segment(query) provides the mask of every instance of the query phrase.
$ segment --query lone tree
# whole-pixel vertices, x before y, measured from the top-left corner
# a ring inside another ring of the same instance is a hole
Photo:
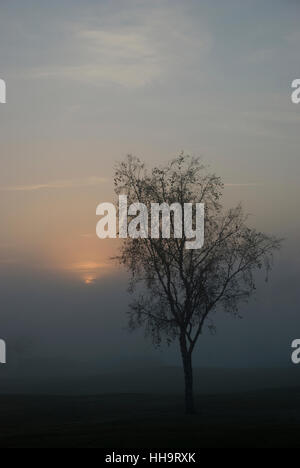
[[[270,270],[274,251],[280,247],[281,241],[273,236],[269,236],[246,225],[246,218],[240,205],[225,211],[220,202],[223,186],[220,178],[208,172],[199,159],[181,154],[162,168],[155,167],[149,172],[138,158],[130,156],[117,166],[115,174],[115,190],[118,195],[123,194],[127,195],[129,203],[139,202],[145,204],[149,211],[151,203],[171,203],[179,202],[182,207],[184,203],[204,203],[204,246],[199,249],[189,250],[185,248],[186,237],[176,238],[171,235],[170,239],[162,238],[126,238],[122,244],[118,259],[130,272],[130,292],[134,293],[129,312],[129,325],[131,329],[144,326],[146,334],[151,336],[154,344],[159,345],[164,337],[169,345],[174,339],[179,341],[184,373],[185,387],[185,412],[191,414],[195,412],[193,389],[193,379],[192,356],[197,341],[206,324],[211,327],[211,315],[219,307],[237,316],[239,303],[248,299],[255,289],[255,270],[265,268],[267,274]],[[175,218],[171,216],[171,228]]]

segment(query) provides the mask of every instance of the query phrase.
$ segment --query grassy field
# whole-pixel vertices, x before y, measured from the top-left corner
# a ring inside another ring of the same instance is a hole
[[[5,448],[125,448],[179,448],[266,447],[300,447],[300,388],[270,389],[231,394],[197,395],[198,414],[194,416],[184,416],[182,397],[177,395],[131,394],[107,394],[91,396],[0,395],[0,447]]]

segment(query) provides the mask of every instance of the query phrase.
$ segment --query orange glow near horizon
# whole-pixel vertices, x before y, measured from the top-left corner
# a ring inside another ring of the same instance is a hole
[[[88,277],[84,280],[84,281],[85,284],[90,285],[88,284],[93,284],[95,282],[96,278],[90,276]]]
[[[108,271],[111,271],[111,267],[108,263],[102,262],[91,261],[82,262],[74,263],[69,265],[64,268],[67,271],[74,274],[79,277],[82,282],[87,285],[92,284],[99,278],[103,276],[107,275]]]
[[[98,280],[105,277],[113,275],[119,271],[117,264],[112,259],[117,253],[119,242],[114,239],[99,240],[95,235],[85,234],[87,235],[78,234],[69,239],[64,235],[55,237],[55,239],[44,239],[44,242],[36,252],[37,263],[44,268],[49,270],[63,277],[72,278],[86,285],[92,285]]]

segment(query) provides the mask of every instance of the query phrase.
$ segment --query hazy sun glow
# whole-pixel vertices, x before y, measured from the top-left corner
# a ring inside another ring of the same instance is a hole
[[[79,277],[82,282],[87,285],[92,284],[99,278],[107,274],[107,272],[111,269],[110,265],[104,262],[88,261],[84,261],[82,262],[71,263],[64,268],[67,272],[74,273],[78,277]]]
[[[96,278],[91,276],[89,276],[84,279],[84,283],[88,285],[89,284],[91,284],[95,282]]]

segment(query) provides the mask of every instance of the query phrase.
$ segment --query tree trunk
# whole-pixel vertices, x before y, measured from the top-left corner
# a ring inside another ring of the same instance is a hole
[[[185,390],[185,408],[186,414],[195,414],[194,396],[193,389],[193,378],[192,359],[192,355],[187,349],[186,343],[186,339],[184,335],[180,335],[180,346],[183,365],[184,374]]]

